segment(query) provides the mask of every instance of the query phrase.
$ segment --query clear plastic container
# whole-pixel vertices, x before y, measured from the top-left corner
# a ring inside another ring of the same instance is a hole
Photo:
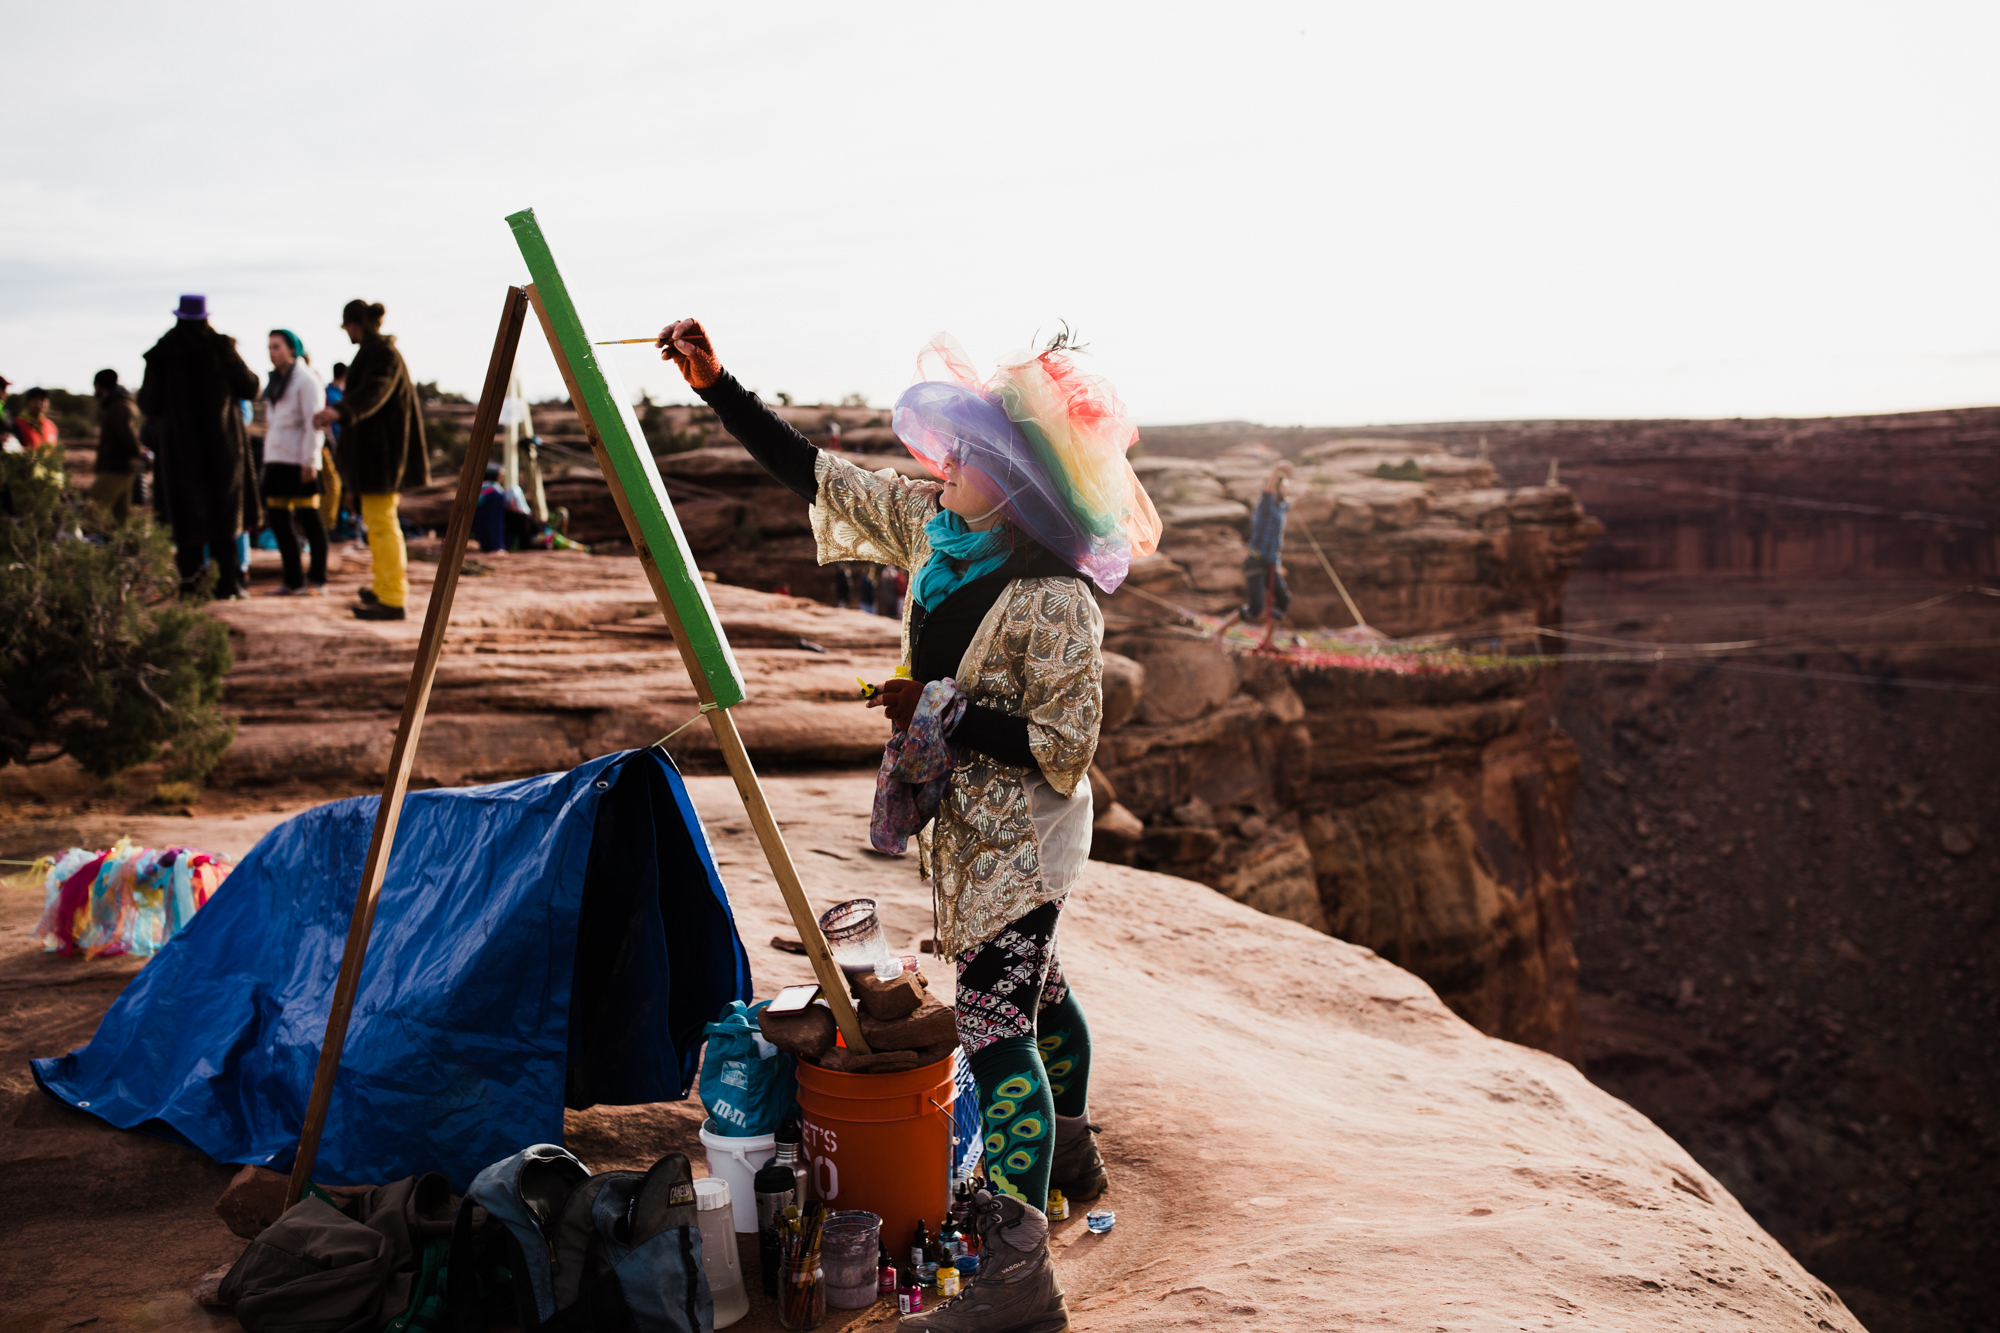
[[[863,898],[837,904],[821,915],[819,924],[827,940],[833,960],[848,977],[874,973],[878,967],[890,961],[891,955],[881,929],[875,900]]]
[[[830,1214],[824,1226],[821,1244],[821,1263],[825,1280],[827,1305],[837,1309],[860,1309],[874,1304],[880,1295],[879,1264],[881,1218],[871,1211],[842,1210]]]
[[[714,1310],[713,1328],[720,1329],[735,1323],[748,1313],[750,1305],[739,1262],[731,1193],[728,1181],[711,1176],[695,1180],[697,1218],[702,1240],[702,1266],[710,1288]]]

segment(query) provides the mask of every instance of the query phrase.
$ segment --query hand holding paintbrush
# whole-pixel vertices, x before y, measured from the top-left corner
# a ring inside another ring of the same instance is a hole
[[[661,359],[673,361],[681,370],[688,383],[698,390],[710,387],[720,376],[722,368],[707,334],[698,321],[691,319],[681,319],[667,326],[656,337],[597,341],[594,346],[652,344],[661,348]]]
[[[655,342],[661,349],[661,359],[672,361],[681,371],[689,385],[698,390],[708,388],[721,377],[722,368],[709,336],[697,319],[681,319],[663,328]]]

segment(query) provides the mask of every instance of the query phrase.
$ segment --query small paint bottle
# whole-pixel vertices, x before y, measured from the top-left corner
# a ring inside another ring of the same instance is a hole
[[[1057,1221],[1066,1220],[1069,1214],[1068,1203],[1060,1190],[1052,1189],[1048,1192],[1045,1214],[1050,1221]]]
[[[899,1296],[899,1312],[907,1314],[921,1313],[924,1309],[923,1288],[916,1283],[914,1273],[909,1278],[909,1284],[900,1289]]]
[[[892,1296],[896,1293],[898,1286],[896,1271],[890,1260],[885,1246],[879,1246],[878,1275],[878,1298]]]
[[[955,1265],[939,1268],[937,1276],[937,1293],[940,1298],[949,1298],[958,1295],[961,1290],[960,1275]]]

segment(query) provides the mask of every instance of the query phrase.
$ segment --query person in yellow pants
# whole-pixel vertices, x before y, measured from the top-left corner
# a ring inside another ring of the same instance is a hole
[[[372,593],[376,605],[401,611],[407,603],[408,590],[406,545],[398,517],[400,494],[392,492],[384,494],[362,494],[361,509],[372,559]],[[402,619],[401,615],[387,618]]]
[[[420,407],[414,384],[394,338],[381,334],[384,306],[357,300],[348,302],[342,314],[343,328],[359,349],[348,370],[344,396],[316,416],[315,425],[340,424],[340,471],[359,495],[372,558],[372,587],[360,589],[353,615],[362,620],[404,620],[408,592],[407,554],[397,513],[400,491],[429,484],[429,468]]]

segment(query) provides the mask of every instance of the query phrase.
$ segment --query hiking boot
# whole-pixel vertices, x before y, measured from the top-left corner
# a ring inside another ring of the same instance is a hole
[[[356,590],[356,597],[359,602],[370,605],[378,604],[379,600],[377,595],[371,588],[364,586]]]
[[[1086,1202],[1098,1198],[1108,1187],[1108,1175],[1094,1141],[1099,1127],[1089,1124],[1086,1116],[1068,1117],[1057,1114],[1055,1138],[1051,1162],[1050,1187],[1061,1191],[1067,1200]]]
[[[922,1313],[901,1317],[898,1333],[1066,1333],[1069,1327],[1066,1308],[1048,1249],[1048,1220],[1042,1212],[1009,1196],[997,1197],[983,1189],[974,1194],[970,1220],[980,1236],[979,1268],[961,1293]]]
[[[403,621],[406,617],[405,607],[391,606],[377,602],[370,602],[351,607],[353,617],[361,620],[376,621]]]

